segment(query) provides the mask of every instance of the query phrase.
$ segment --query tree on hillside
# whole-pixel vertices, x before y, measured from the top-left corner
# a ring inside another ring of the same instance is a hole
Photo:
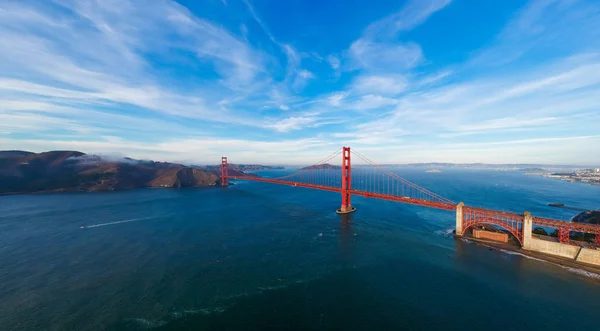
[[[548,236],[548,234],[546,230],[540,227],[538,227],[536,228],[532,231],[535,234],[546,236]]]

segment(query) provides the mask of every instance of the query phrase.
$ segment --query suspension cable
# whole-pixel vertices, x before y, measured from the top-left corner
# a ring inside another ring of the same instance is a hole
[[[341,154],[343,148],[339,148],[338,150],[332,153],[328,156],[322,160],[310,166],[302,168],[295,172],[294,173],[279,177],[273,178],[276,179],[282,179],[291,177],[296,175],[301,172],[312,170],[314,170],[310,168],[320,165],[324,164],[332,159],[337,156]]]
[[[388,170],[383,168],[369,159],[353,149],[350,151],[364,161],[375,167],[379,170],[399,180],[405,184],[422,192],[431,195],[433,198],[438,199],[442,202],[450,203],[454,204],[455,202],[449,199],[443,197],[426,189],[419,186]]]

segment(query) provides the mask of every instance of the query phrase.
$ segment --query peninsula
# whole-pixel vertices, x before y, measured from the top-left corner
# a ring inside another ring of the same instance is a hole
[[[565,172],[545,173],[541,175],[545,177],[559,179],[564,181],[585,183],[593,185],[600,185],[600,169],[584,169],[576,171],[569,172]]]
[[[105,191],[152,187],[172,188],[213,186],[220,184],[220,166],[215,166],[209,169],[201,169],[174,163],[139,160],[128,158],[114,158],[91,155],[76,151],[52,151],[41,153],[35,153],[23,151],[0,151],[0,195],[31,193],[52,192]],[[238,176],[246,175],[243,171],[236,169],[230,169],[230,175]]]

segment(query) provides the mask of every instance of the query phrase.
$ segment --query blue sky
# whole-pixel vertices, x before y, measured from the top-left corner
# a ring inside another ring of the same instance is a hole
[[[140,0],[89,0],[22,1],[0,0],[0,149],[48,150],[66,149],[179,162],[218,163],[222,154],[237,162],[311,164],[346,144],[379,163],[450,162],[600,164],[600,3],[596,1],[554,0],[514,1],[420,0],[407,1],[219,0],[144,1]]]

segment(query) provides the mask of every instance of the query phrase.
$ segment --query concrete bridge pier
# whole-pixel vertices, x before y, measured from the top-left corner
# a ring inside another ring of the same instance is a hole
[[[464,204],[465,203],[461,202],[456,206],[456,218],[455,235],[458,236],[462,236],[463,234],[463,208]]]
[[[530,250],[532,247],[532,218],[531,214],[527,211],[525,211],[524,214],[524,218],[522,227],[521,232],[522,230],[522,236],[523,240],[522,244],[524,249]]]

